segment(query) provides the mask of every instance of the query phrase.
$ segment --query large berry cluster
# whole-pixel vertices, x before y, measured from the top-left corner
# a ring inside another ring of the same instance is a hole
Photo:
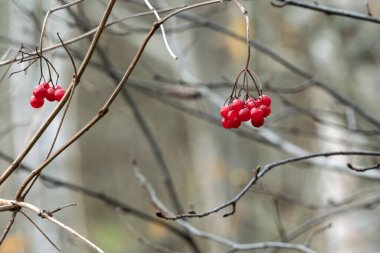
[[[30,105],[34,108],[39,108],[43,106],[44,105],[44,101],[45,97],[49,102],[57,101],[59,102],[65,94],[65,90],[63,90],[60,86],[56,85],[50,86],[51,85],[45,82],[43,82],[36,86],[33,90],[33,95],[30,100]]]
[[[248,98],[245,102],[239,98],[232,99],[232,102],[227,105],[222,106],[220,110],[220,114],[222,117],[221,123],[224,128],[238,128],[241,124],[241,122],[245,122],[251,120],[251,124],[255,127],[260,127],[264,125],[265,117],[268,117],[271,112],[270,104],[271,106],[271,98],[267,95],[262,95],[257,98]]]

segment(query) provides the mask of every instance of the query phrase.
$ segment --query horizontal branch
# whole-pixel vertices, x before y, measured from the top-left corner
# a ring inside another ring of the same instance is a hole
[[[294,157],[276,162],[266,165],[263,169],[258,175],[258,177],[262,177],[263,176],[269,171],[276,167],[287,164],[319,157],[341,156],[380,156],[380,152],[364,151],[335,151],[337,152],[332,152],[316,153],[302,156]]]
[[[374,17],[368,14],[364,14],[347,10],[336,8],[326,6],[314,3],[308,3],[304,1],[294,0],[274,0],[272,1],[271,2],[272,6],[281,8],[289,5],[294,6],[300,7],[324,13],[324,14],[329,15],[341,16],[354,19],[380,24],[380,19],[376,17]],[[276,2],[280,2],[281,3],[276,3]]]

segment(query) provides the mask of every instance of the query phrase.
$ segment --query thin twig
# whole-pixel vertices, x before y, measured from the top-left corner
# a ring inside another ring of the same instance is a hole
[[[51,14],[57,11],[65,9],[77,4],[85,0],[78,0],[70,3],[53,8],[48,11],[45,16],[42,27],[41,31],[40,40],[40,53],[42,56],[43,50],[43,39],[47,23],[48,19],[50,15]]]
[[[272,1],[271,2],[272,6],[277,7],[284,7],[288,5],[290,5],[304,8],[324,13],[327,15],[332,15],[341,16],[354,19],[370,22],[380,24],[380,19],[372,16],[370,10],[368,14],[364,14],[342,9],[330,7],[318,4],[318,5],[310,3],[306,3],[305,1],[291,0],[274,0]],[[280,4],[275,3],[280,1]]]
[[[63,209],[70,207],[77,206],[77,204],[75,203],[71,203],[73,204],[70,204],[63,206],[57,208],[51,211],[47,211],[47,213],[50,217],[51,216],[55,213],[61,211]]]
[[[11,217],[2,235],[0,239],[0,246],[1,246],[5,239],[11,228],[14,223],[15,219],[17,215],[17,211],[12,211]]]
[[[347,167],[352,170],[358,172],[364,172],[370,170],[375,170],[380,168],[380,163],[376,164],[372,166],[359,168],[355,166],[350,163],[347,163]]]
[[[302,156],[294,157],[287,159],[286,159],[269,164],[268,164],[262,169],[258,175],[258,177],[262,177],[268,172],[274,168],[280,166],[287,164],[319,157],[341,156],[380,156],[380,152],[364,151],[335,151],[337,152],[332,152],[316,153]]]
[[[46,233],[44,233],[42,229],[25,213],[21,210],[20,209],[20,213],[24,215],[24,217],[26,217],[39,231],[49,242],[49,243],[53,245],[53,247],[57,249],[60,253],[61,252],[60,248],[48,237]]]
[[[186,218],[196,218],[194,217],[200,218],[205,217],[211,214],[216,213],[230,206],[232,210],[229,212],[224,214],[223,217],[227,217],[232,215],[235,213],[236,209],[237,202],[242,198],[251,186],[255,184],[258,179],[258,174],[260,170],[260,167],[257,167],[253,172],[253,174],[250,180],[238,194],[232,199],[223,204],[208,211],[199,214],[194,211],[195,210],[190,210],[192,211],[187,213],[176,215],[170,215],[165,213],[161,210],[155,214],[159,217],[162,218],[169,220],[174,220]]]

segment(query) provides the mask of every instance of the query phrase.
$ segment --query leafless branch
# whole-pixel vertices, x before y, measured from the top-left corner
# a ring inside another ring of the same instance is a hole
[[[61,252],[60,248],[49,238],[45,232],[43,232],[43,231],[29,216],[21,210],[20,209],[20,213],[30,221],[44,237],[48,240],[50,244],[52,244],[54,248],[55,248],[60,252]]]
[[[377,164],[372,166],[367,167],[359,168],[355,166],[350,163],[347,163],[347,167],[352,170],[358,172],[364,172],[370,170],[375,170],[380,168],[380,163]]]
[[[14,223],[15,219],[17,215],[17,211],[12,211],[11,217],[2,235],[0,239],[0,246],[1,246],[8,234],[11,228]]]
[[[232,210],[229,212],[224,214],[223,217],[227,217],[234,214],[236,210],[236,206],[238,201],[242,198],[251,186],[255,184],[258,179],[258,174],[260,170],[260,167],[258,167],[253,171],[253,175],[250,180],[238,194],[232,199],[223,204],[208,211],[198,214],[193,210],[192,210],[187,213],[176,215],[173,216],[165,213],[161,210],[155,214],[159,217],[162,218],[169,220],[174,220],[186,218],[193,218],[195,217],[200,218],[205,217],[211,214],[216,213],[230,206]]]
[[[272,6],[281,8],[286,6],[289,5],[300,7],[324,13],[327,15],[332,15],[341,16],[354,19],[380,24],[380,19],[372,16],[370,11],[366,14],[359,13],[347,10],[340,9],[338,8],[328,7],[323,5],[311,3],[308,3],[304,1],[294,0],[272,0],[271,2]],[[275,2],[280,2],[278,3]]]

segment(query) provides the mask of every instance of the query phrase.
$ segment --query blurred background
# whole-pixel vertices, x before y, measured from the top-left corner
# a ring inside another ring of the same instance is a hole
[[[378,151],[380,127],[378,85],[380,61],[379,24],[309,10],[294,6],[274,7],[269,0],[241,1],[250,16],[251,58],[250,68],[260,77],[264,92],[272,97],[272,114],[261,129],[253,128],[248,124],[232,130],[221,128],[219,110],[231,92],[232,86],[247,61],[246,26],[244,17],[237,6],[230,2],[213,4],[182,13],[165,23],[168,42],[179,60],[174,60],[167,51],[160,30],[151,39],[133,73],[107,115],[49,165],[25,200],[44,210],[50,210],[73,203],[78,205],[60,210],[54,217],[81,233],[107,252],[229,252],[225,245],[191,235],[189,240],[169,229],[167,225],[185,231],[175,222],[155,218],[156,209],[134,174],[132,162],[136,161],[138,167],[155,189],[159,199],[176,214],[192,210],[202,213],[232,199],[251,178],[253,169],[290,157],[332,151]],[[228,209],[201,219],[186,220],[199,229],[242,243],[285,241],[308,245],[317,252],[352,253],[380,251],[378,236],[380,228],[378,203],[380,194],[378,170],[356,173],[346,167],[347,162],[359,168],[374,166],[380,162],[376,157],[336,156],[276,167],[257,182],[238,203],[236,213],[226,218],[221,217]],[[0,164],[2,173],[9,166],[57,104],[48,102],[40,109],[32,109],[28,102],[41,76],[38,61],[23,72],[8,77],[10,73],[24,69],[29,62],[7,64],[18,55],[21,45],[33,51],[38,46],[44,18],[49,9],[67,3],[63,0],[57,1],[0,1],[0,105]],[[143,1],[119,0],[112,11],[109,22],[125,18],[104,30],[97,49],[75,92],[54,148],[56,150],[94,116],[108,99],[127,68],[155,19],[152,15],[135,16],[150,11]],[[53,13],[47,22],[43,48],[58,44],[57,32],[65,42],[97,27],[108,1],[85,0],[72,7]],[[51,252],[57,251],[25,216],[18,215],[15,223],[0,249],[0,253]],[[82,242],[56,226],[26,211],[30,218],[65,252],[94,252]],[[32,169],[39,165],[47,155],[62,117],[61,111],[22,163]],[[65,89],[69,86],[74,70],[67,54],[61,47],[44,53],[59,73],[58,84]],[[318,4],[367,15],[367,5],[375,18],[380,15],[379,1],[319,0]],[[11,199],[28,173],[21,167],[0,188],[1,198]],[[67,46],[79,66],[89,46],[92,35]],[[189,5],[200,1],[151,1],[157,10]],[[1,230],[8,222],[11,214],[3,212],[0,219]],[[295,252],[290,250],[273,251],[266,249],[246,252]],[[251,83],[253,96],[257,96]]]

